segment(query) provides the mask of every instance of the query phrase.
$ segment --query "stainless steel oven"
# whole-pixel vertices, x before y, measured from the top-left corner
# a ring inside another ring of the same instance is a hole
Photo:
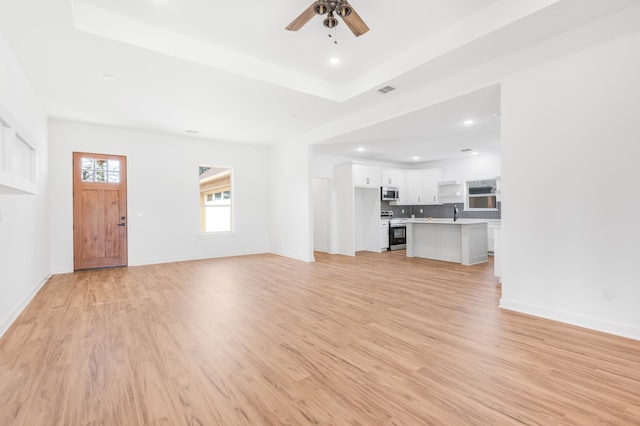
[[[395,250],[406,249],[406,225],[403,223],[394,223],[391,221],[389,229],[389,250]]]

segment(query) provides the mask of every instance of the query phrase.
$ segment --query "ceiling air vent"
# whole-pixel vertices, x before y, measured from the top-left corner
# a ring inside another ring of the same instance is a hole
[[[470,148],[465,148],[467,149],[462,149],[461,152],[470,152],[474,150]]]
[[[382,88],[377,90],[379,92],[383,94],[385,94],[391,91],[395,90],[395,88],[391,86],[386,86]]]

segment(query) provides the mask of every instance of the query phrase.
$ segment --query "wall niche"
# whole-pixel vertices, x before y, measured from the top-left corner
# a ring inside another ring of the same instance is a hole
[[[38,188],[37,162],[38,158],[36,146],[33,140],[13,118],[4,107],[0,104],[0,194],[37,194]]]

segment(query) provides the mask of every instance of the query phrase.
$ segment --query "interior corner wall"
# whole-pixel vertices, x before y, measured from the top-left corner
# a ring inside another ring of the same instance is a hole
[[[33,138],[38,157],[38,195],[16,195],[0,194],[0,336],[3,334],[40,288],[50,273],[49,250],[48,191],[48,163],[47,118],[37,98],[10,48],[0,32],[0,104],[25,131]]]
[[[53,271],[57,273],[73,271],[73,215],[72,152],[102,153],[127,156],[128,241],[129,266],[268,252],[268,240],[268,148],[263,146],[224,143],[201,139],[56,120],[49,120],[51,204],[51,251]],[[198,168],[201,164],[231,167],[233,171],[233,187],[234,233],[202,236],[199,229],[200,223]]]
[[[311,187],[311,179],[309,175],[310,163],[310,150],[308,144],[301,142],[294,142],[290,141],[271,146],[269,158],[270,176],[270,187],[269,191],[270,205],[270,224],[269,229],[270,253],[310,262],[314,260],[312,235],[313,233]]]
[[[640,127],[637,120],[640,107],[640,56],[640,34],[637,33],[590,48],[508,77],[502,82],[502,148],[503,216],[502,225],[503,247],[503,289],[501,307],[640,340],[640,282],[637,269],[640,258],[640,224],[637,213],[640,209],[640,192],[637,187],[640,182]],[[604,300],[605,291],[610,294],[610,300]]]

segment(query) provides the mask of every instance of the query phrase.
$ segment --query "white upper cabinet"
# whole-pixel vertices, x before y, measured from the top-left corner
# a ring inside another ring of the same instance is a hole
[[[381,185],[381,172],[379,167],[373,166],[354,164],[353,167],[353,181],[355,187],[375,187],[379,188]]]
[[[437,196],[438,192],[438,183],[442,178],[442,169],[434,168],[435,169],[413,170],[406,171],[406,191],[407,197],[405,201],[406,204],[419,205],[437,204],[438,202]]]
[[[382,169],[381,172],[382,181],[381,186],[386,187],[399,187],[405,185],[405,180],[406,180],[405,176],[406,172],[404,170],[396,169]]]
[[[419,202],[421,194],[421,170],[410,170],[406,172],[406,196],[403,201],[407,204],[412,205],[420,204]]]
[[[406,171],[399,169],[382,169],[381,174],[381,186],[384,187],[388,186],[393,187],[397,187],[399,190],[399,198],[396,204],[401,205],[408,204],[407,198],[406,181]]]
[[[433,169],[426,169],[421,171],[421,182],[422,186],[421,191],[421,197],[420,204],[437,204],[438,182],[442,180],[443,172],[442,174],[442,169],[435,168]]]

